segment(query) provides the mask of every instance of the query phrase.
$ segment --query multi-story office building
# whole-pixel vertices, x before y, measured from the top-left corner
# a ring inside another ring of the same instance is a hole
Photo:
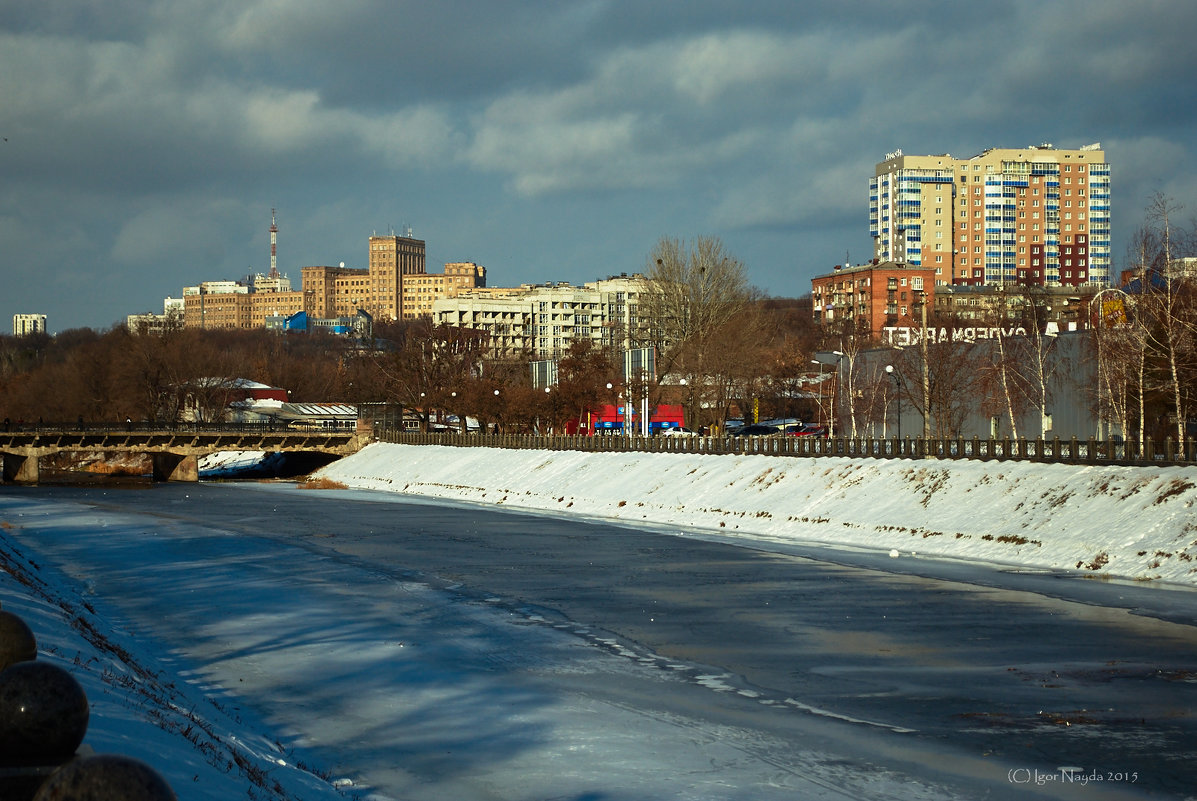
[[[472,262],[445,263],[444,274],[409,274],[404,276],[402,289],[403,294],[402,317],[406,319],[432,315],[433,302],[442,297],[455,297],[461,292],[485,287],[485,268]]]
[[[301,291],[255,291],[256,280],[251,278],[244,282],[224,281],[204,282],[196,286],[185,287],[183,291],[183,323],[185,328],[264,328],[267,317],[292,314],[306,309],[307,292]],[[266,280],[266,287],[276,285]]]
[[[1110,171],[1102,150],[1095,144],[1071,151],[1047,145],[1017,149],[992,149],[967,159],[939,156],[904,156],[899,150],[878,164],[870,182],[869,223],[876,259],[933,269],[938,283],[977,285],[1028,285],[1051,286],[1106,285],[1110,277]]]
[[[162,333],[172,328],[182,327],[185,307],[183,298],[166,297],[163,302],[163,314],[157,314],[150,312],[142,314],[132,314],[127,316],[126,327],[132,333]]]
[[[14,314],[12,324],[12,328],[14,336],[22,336],[35,333],[46,333],[46,315],[42,314]]]
[[[480,330],[490,335],[489,354],[494,357],[529,356],[539,359],[559,359],[576,340],[588,339],[594,347],[615,351],[628,350],[638,324],[637,301],[646,280],[640,275],[625,275],[587,283],[580,288],[569,284],[529,285],[508,289],[491,289],[479,292],[466,291],[455,297],[445,297],[431,303],[435,323]]]
[[[369,267],[365,269],[346,268],[343,263],[338,266],[310,266],[301,268],[302,290],[292,290],[290,280],[277,274],[251,276],[242,281],[209,281],[183,290],[183,325],[190,328],[256,328],[265,326],[268,319],[284,319],[302,311],[312,320],[352,318],[361,310],[385,320],[410,319],[431,314],[433,301],[441,297],[452,297],[462,291],[485,287],[485,268],[472,262],[447,263],[443,274],[429,274],[424,271],[424,242],[410,237],[370,236]]]
[[[308,266],[301,269],[303,291],[308,294],[310,307],[306,309],[309,315],[319,318],[332,318],[350,316],[358,310],[370,307],[370,279],[369,270],[341,267],[328,266]]]
[[[423,275],[425,271],[425,242],[411,237],[409,231],[407,236],[390,235],[386,236],[373,235],[369,238],[368,285],[369,292],[366,297],[366,310],[377,319],[398,320],[403,316],[403,290],[406,276]]]

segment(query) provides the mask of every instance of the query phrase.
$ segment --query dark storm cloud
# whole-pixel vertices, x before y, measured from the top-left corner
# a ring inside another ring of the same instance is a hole
[[[1187,40],[1197,28],[1197,4],[1173,0],[1030,3],[679,1],[388,2],[384,0],[204,0],[72,2],[9,0],[0,11],[0,193],[0,279],[39,274],[24,296],[6,292],[0,318],[39,307],[102,326],[188,284],[262,269],[269,207],[280,206],[287,267],[342,260],[360,267],[367,233],[412,223],[429,242],[429,263],[470,258],[488,265],[493,283],[584,279],[639,268],[656,237],[714,234],[739,244],[755,281],[777,295],[808,292],[810,275],[852,254],[868,257],[865,187],[873,166],[889,150],[969,156],[988,147],[1017,147],[1049,141],[1066,148],[1101,140],[1114,167],[1115,233],[1132,226],[1151,189],[1197,203],[1192,170],[1195,52]],[[124,284],[93,294],[50,291],[85,284],[88,276],[120,276]]]

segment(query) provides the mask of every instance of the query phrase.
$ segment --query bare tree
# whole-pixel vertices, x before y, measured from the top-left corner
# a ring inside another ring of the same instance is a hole
[[[898,376],[900,394],[910,408],[925,418],[924,430],[929,430],[932,437],[943,438],[957,436],[970,409],[977,391],[977,384],[981,358],[979,350],[972,348],[972,342],[953,336],[950,329],[931,327],[927,330],[927,340],[914,346],[899,349],[894,361],[895,371]],[[947,336],[939,336],[942,331],[947,331]]]
[[[458,405],[453,394],[460,386],[464,397],[469,381],[479,373],[485,338],[480,332],[449,326],[435,326],[429,318],[421,318],[391,331],[393,347],[392,351],[376,354],[375,364],[383,376],[388,400],[412,412],[419,418],[422,430],[428,431],[432,411]]]
[[[749,285],[744,264],[727,252],[719,238],[698,237],[689,248],[682,240],[662,238],[649,255],[646,288],[638,299],[640,327],[631,334],[638,345],[655,347],[657,379],[666,374],[687,378],[689,409],[726,409],[727,399],[734,394],[732,373],[743,372],[734,362],[745,360],[744,347],[759,347],[765,328],[762,315],[754,307],[761,293]]]
[[[549,417],[555,431],[563,418],[575,417],[580,423],[588,417],[599,413],[606,384],[617,382],[617,370],[608,353],[594,348],[589,338],[574,341],[558,365],[558,382],[550,394]]]
[[[1185,440],[1185,424],[1188,414],[1189,382],[1185,380],[1197,356],[1197,321],[1191,284],[1177,268],[1176,261],[1183,245],[1172,219],[1182,209],[1175,201],[1157,192],[1147,208],[1148,224],[1155,236],[1145,236],[1142,269],[1144,278],[1143,311],[1147,317],[1146,329],[1148,348],[1163,362],[1159,365],[1157,386],[1169,394],[1177,441]],[[1146,249],[1153,241],[1159,244],[1154,253]]]

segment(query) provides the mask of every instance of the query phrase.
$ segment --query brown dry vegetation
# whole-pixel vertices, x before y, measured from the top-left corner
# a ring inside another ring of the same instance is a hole
[[[326,478],[313,478],[298,484],[298,488],[307,490],[348,489],[346,484]]]

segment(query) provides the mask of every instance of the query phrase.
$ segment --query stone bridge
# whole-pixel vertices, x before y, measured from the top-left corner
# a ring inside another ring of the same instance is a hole
[[[0,433],[0,453],[3,459],[2,483],[38,483],[40,475],[39,458],[61,452],[98,451],[114,453],[139,453],[152,455],[153,481],[198,481],[198,458],[219,451],[318,452],[339,455],[353,454],[374,439],[370,432],[361,430],[289,430],[279,431],[230,427],[226,429],[209,426],[201,428],[181,427],[157,430],[140,427],[92,429],[50,429],[40,426],[32,430]]]

